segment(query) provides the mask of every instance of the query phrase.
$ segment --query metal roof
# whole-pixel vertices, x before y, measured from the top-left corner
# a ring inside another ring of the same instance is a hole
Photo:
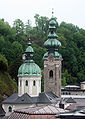
[[[41,103],[41,104],[45,103],[48,104],[57,103],[59,99],[56,95],[51,92],[41,92],[43,93],[39,93],[39,95],[37,99],[37,103]]]
[[[66,102],[69,103],[76,103],[76,101],[71,97],[69,98],[68,98]]]
[[[69,85],[65,86],[65,88],[81,88],[79,86],[73,85]]]
[[[33,102],[30,96],[26,93],[24,94],[20,97],[18,97],[14,103],[19,104],[33,104]]]
[[[76,98],[85,98],[85,95],[61,95],[62,98],[71,98],[69,97]]]
[[[6,104],[48,104],[57,103],[59,99],[56,95],[51,92],[43,92],[38,95],[40,96],[34,97],[30,97],[27,93],[23,94],[20,98],[18,95],[19,94],[13,94],[1,103]]]
[[[85,107],[81,106],[77,107],[77,109],[71,110],[73,111],[61,113],[56,115],[56,117],[67,117],[65,118],[70,117],[85,117]]]
[[[11,104],[9,103],[14,103],[17,98],[19,97],[17,93],[15,93],[13,94],[2,102],[2,103],[6,103]]]

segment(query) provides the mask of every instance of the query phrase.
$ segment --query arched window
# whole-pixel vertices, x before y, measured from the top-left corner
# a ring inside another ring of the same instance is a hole
[[[22,84],[22,83],[21,79],[20,82],[20,88]]]
[[[49,78],[53,78],[53,71],[51,69],[49,73]]]
[[[12,108],[13,107],[9,106],[8,111],[11,112],[12,112]]]
[[[36,84],[35,79],[33,82],[33,86],[37,85]]]
[[[28,82],[27,79],[25,83],[26,85],[27,86],[28,86]]]

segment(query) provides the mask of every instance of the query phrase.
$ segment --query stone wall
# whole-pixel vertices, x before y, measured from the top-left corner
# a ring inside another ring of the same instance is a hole
[[[61,97],[61,60],[59,59],[55,59],[55,58],[51,56],[49,57],[45,60],[44,61],[44,92],[50,92],[51,91],[59,97]],[[54,72],[53,73],[53,76],[50,76],[50,71]]]

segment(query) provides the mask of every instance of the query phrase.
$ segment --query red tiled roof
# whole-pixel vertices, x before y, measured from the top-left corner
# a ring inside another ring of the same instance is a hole
[[[14,112],[7,118],[10,119],[28,119],[29,115],[28,114],[18,113]]]

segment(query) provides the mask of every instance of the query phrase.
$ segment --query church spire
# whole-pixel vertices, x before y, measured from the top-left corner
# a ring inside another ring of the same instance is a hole
[[[34,51],[32,47],[31,46],[30,37],[29,39],[28,46],[25,51],[25,54],[22,56],[25,58],[23,58],[25,62],[28,61],[33,61]]]
[[[57,37],[56,32],[56,28],[57,24],[56,19],[52,14],[52,16],[49,22],[49,30],[48,39],[44,44],[44,45],[47,49],[47,53],[44,55],[44,59],[45,58],[52,55],[53,56],[57,58],[61,57],[62,56],[58,53],[58,49],[61,45],[60,41],[57,40],[58,35]],[[53,15],[53,10],[52,13]]]

